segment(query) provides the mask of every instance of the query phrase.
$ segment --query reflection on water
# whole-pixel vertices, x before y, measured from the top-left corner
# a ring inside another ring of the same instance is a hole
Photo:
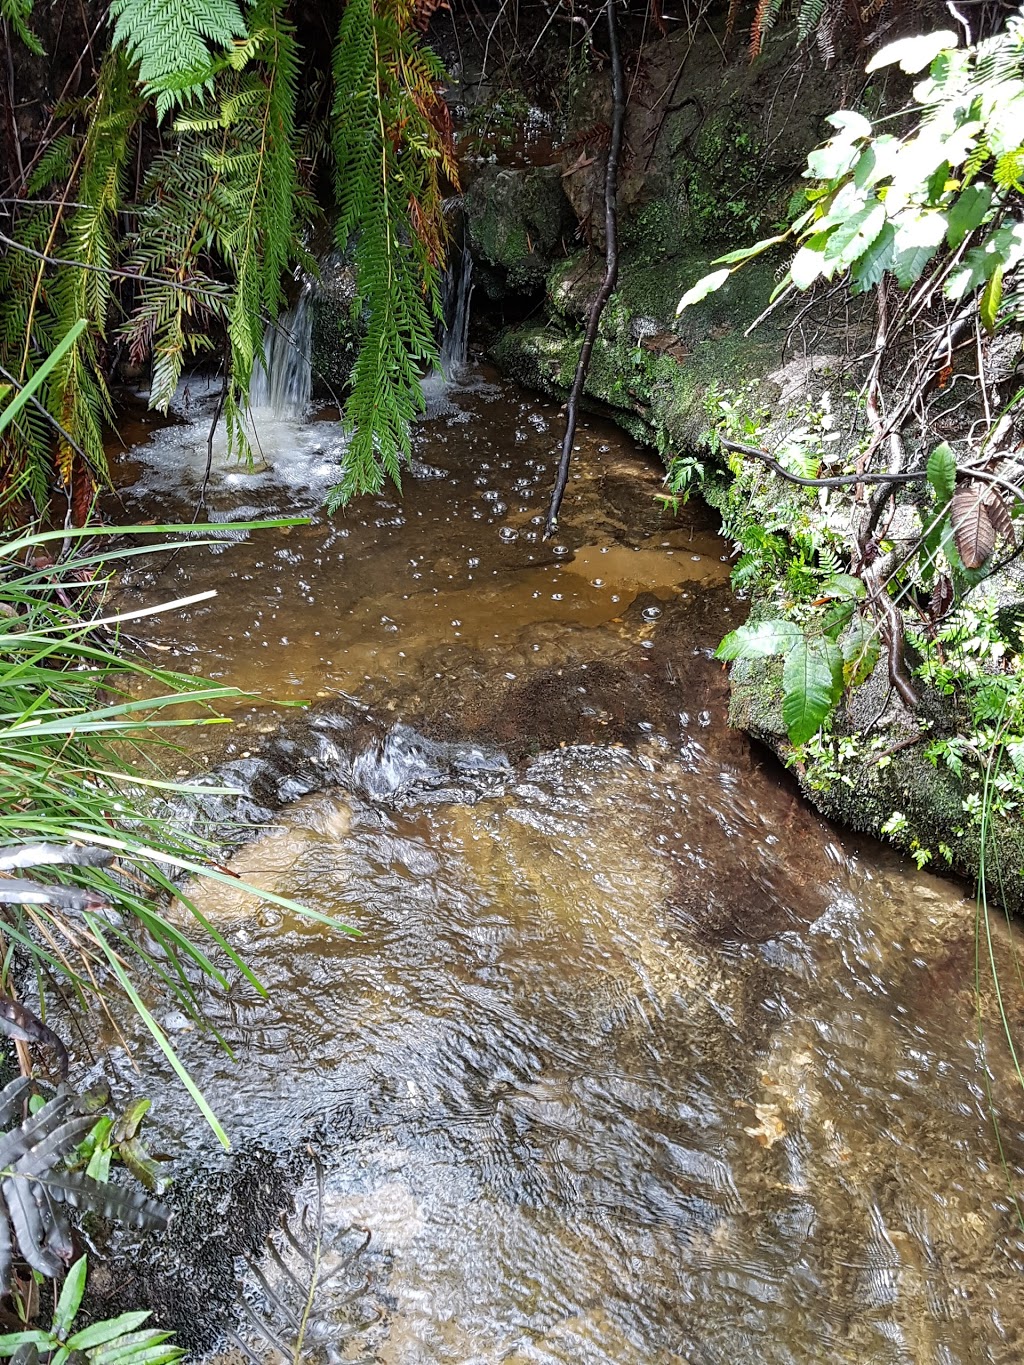
[[[366,504],[335,524],[239,544],[223,555],[193,552],[172,570],[194,589],[220,584],[222,598],[154,638],[266,696],[329,694],[258,750],[267,709],[244,713],[232,770],[285,809],[261,838],[236,853],[235,867],[262,885],[331,911],[362,932],[348,940],[217,887],[199,892],[202,908],[246,954],[271,994],[266,1004],[241,984],[208,1005],[235,1063],[167,1016],[177,1044],[242,1152],[268,1149],[283,1161],[312,1141],[325,1163],[328,1226],[370,1228],[358,1322],[378,1321],[338,1343],[337,1360],[440,1362],[1009,1362],[1024,1358],[1019,1287],[1024,1250],[992,1135],[972,1001],[973,911],[952,886],[909,869],[882,849],[845,847],[725,725],[726,682],[710,655],[732,611],[721,547],[696,507],[665,523],[653,500],[657,479],[620,436],[596,426],[584,434],[556,548],[540,542],[535,522],[554,458],[551,408],[496,388],[459,395],[419,433],[420,472],[400,505]],[[181,1108],[161,1061],[134,1035],[145,1087],[172,1130]],[[256,490],[218,485],[223,505],[292,507],[304,497],[271,476]],[[188,1201],[168,1302],[188,1302]],[[1012,1110],[1001,1131],[1013,1175],[1022,1156],[1020,1125]],[[1006,1069],[995,1048],[995,1089],[1012,1100]],[[225,1238],[239,1209],[225,1202]]]

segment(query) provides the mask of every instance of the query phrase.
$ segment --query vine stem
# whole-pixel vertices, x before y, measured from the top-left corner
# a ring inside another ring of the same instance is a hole
[[[566,428],[555,483],[551,496],[544,536],[549,537],[554,533],[561,504],[567,484],[580,403],[602,314],[616,284],[618,275],[617,202],[618,171],[622,142],[626,101],[615,6],[618,0],[606,0],[612,83],[612,125],[605,180],[605,245],[606,267],[603,283],[593,303],[566,410]]]

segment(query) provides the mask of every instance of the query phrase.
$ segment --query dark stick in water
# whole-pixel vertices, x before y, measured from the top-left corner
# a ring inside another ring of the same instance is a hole
[[[606,169],[605,200],[606,270],[604,280],[591,308],[586,332],[567,406],[566,427],[556,479],[549,507],[544,536],[551,537],[556,527],[559,510],[567,484],[579,406],[602,313],[615,287],[618,273],[617,215],[616,210],[618,168],[622,141],[625,106],[623,70],[618,38],[615,8],[616,0],[606,0],[613,99],[611,136]]]

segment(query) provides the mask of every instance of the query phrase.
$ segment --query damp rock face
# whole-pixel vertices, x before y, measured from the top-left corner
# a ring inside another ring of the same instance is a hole
[[[545,278],[554,261],[563,256],[576,228],[576,220],[562,186],[559,166],[519,168],[490,166],[477,173],[464,197],[469,244],[478,268],[477,282],[487,296],[496,300],[508,294],[531,295],[543,292]]]

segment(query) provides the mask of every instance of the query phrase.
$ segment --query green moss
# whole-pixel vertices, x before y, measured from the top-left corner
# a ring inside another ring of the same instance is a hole
[[[562,237],[576,226],[565,196],[557,166],[520,169],[492,166],[478,173],[464,199],[469,240],[475,259],[486,268],[485,287],[495,298],[507,293],[539,293],[553,260],[563,254]]]

